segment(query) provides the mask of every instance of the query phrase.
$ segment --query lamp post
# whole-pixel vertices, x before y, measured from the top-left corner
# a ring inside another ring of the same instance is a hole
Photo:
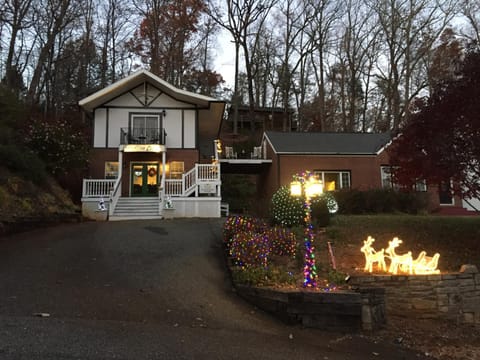
[[[323,183],[311,172],[307,171],[301,174],[296,175],[290,185],[291,195],[299,197],[303,195],[305,198],[304,206],[305,216],[304,243],[305,247],[304,262],[304,281],[303,286],[307,287],[316,288],[317,276],[315,261],[314,248],[313,242],[314,240],[313,226],[311,220],[311,199],[322,194],[323,190]]]

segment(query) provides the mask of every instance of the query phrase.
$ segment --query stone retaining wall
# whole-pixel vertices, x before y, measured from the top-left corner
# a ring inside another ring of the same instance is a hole
[[[239,295],[259,308],[271,313],[282,320],[290,324],[300,323],[305,326],[327,330],[340,331],[346,331],[375,330],[382,327],[385,323],[385,311],[384,290],[379,288],[363,288],[355,292],[351,291],[320,292],[304,290],[289,290],[266,288],[260,288],[237,284],[236,289]]]
[[[349,282],[351,286],[356,286],[360,289],[373,287],[385,289],[386,315],[398,315],[413,318],[433,318],[453,320],[459,323],[473,323],[480,324],[480,275],[476,266],[472,265],[463,265],[459,273],[454,273],[434,275],[417,275],[413,276],[389,275],[352,276]]]

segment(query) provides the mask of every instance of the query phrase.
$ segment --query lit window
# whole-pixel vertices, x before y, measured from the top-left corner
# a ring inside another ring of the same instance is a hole
[[[179,179],[181,178],[183,173],[184,173],[184,162],[182,161],[174,161],[170,162],[170,178],[173,179]]]
[[[105,179],[114,179],[118,178],[118,174],[119,164],[118,162],[114,162],[108,161],[110,162],[105,162]]]
[[[324,191],[333,191],[343,189],[348,189],[351,187],[350,176],[350,172],[346,171],[315,171],[315,174],[322,180],[324,187]]]

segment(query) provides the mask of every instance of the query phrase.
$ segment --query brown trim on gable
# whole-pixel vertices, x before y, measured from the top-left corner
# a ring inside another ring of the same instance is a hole
[[[151,104],[163,94],[164,92],[156,87],[152,85],[151,86],[159,91],[159,93],[155,96],[153,98],[146,106],[150,108]]]

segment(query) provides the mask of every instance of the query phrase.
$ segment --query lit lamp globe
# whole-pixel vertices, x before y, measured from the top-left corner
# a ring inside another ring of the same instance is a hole
[[[302,184],[298,181],[292,181],[290,185],[290,192],[292,196],[295,196],[300,197],[302,194]]]
[[[314,177],[310,177],[306,183],[305,186],[305,195],[310,198],[314,197],[319,196],[323,193],[323,186],[322,182]]]

